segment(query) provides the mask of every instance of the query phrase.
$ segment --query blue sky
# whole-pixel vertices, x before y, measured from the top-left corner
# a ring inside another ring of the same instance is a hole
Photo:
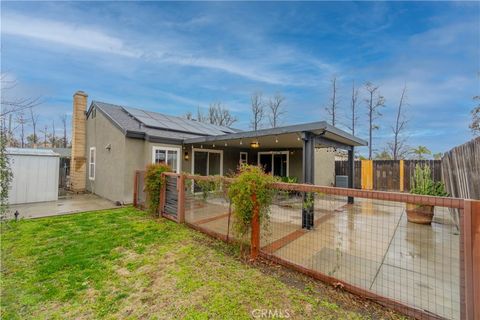
[[[286,113],[282,123],[287,124],[325,120],[330,91],[330,80],[335,74],[339,80],[341,122],[345,123],[348,112],[352,80],[359,84],[370,81],[378,85],[387,102],[374,139],[374,149],[381,150],[390,139],[395,109],[403,86],[407,85],[408,145],[426,145],[434,152],[445,151],[472,138],[468,126],[473,105],[472,97],[480,93],[480,15],[479,2],[319,2],[289,3],[285,2],[243,3],[75,2],[1,2],[1,70],[19,83],[9,94],[44,97],[45,103],[38,107],[42,122],[60,121],[59,114],[71,113],[72,95],[76,90],[85,90],[91,99],[112,102],[177,115],[196,110],[198,106],[205,108],[213,101],[221,101],[240,119],[234,126],[248,130],[250,94],[260,90],[266,98],[280,91],[286,98]],[[361,100],[358,136],[367,139],[366,108]]]

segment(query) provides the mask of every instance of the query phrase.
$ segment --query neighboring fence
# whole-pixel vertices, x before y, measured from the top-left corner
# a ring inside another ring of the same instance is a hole
[[[443,178],[448,193],[455,197],[475,199],[480,199],[480,137],[478,137],[445,153],[442,159],[442,166]]]
[[[268,224],[262,229],[253,228],[256,224],[252,222],[252,233],[243,239],[238,239],[234,231],[234,218],[232,206],[227,196],[227,188],[232,179],[167,173],[166,179],[176,179],[176,188],[169,188],[167,182],[161,193],[160,211],[161,215],[227,242],[238,241],[250,243],[252,257],[260,255],[275,262],[383,304],[407,315],[422,319],[479,319],[480,307],[477,302],[480,296],[480,201],[413,195],[408,194],[338,188],[299,184],[276,183],[271,186],[275,193],[274,201],[271,207]],[[433,225],[420,225],[407,222],[405,208],[406,202],[435,206],[435,215]],[[302,195],[306,192],[315,194],[313,230],[302,229]],[[146,196],[140,192],[142,173],[136,172],[135,202],[138,206]],[[451,208],[458,209],[460,214],[460,230],[456,227],[449,212]],[[167,197],[173,197],[178,205],[175,213],[169,212]],[[355,197],[355,204],[347,204],[348,196]],[[208,187],[208,181],[212,182],[213,188]]]
[[[359,189],[386,191],[409,191],[411,186],[411,179],[417,164],[430,166],[432,173],[432,177],[434,181],[442,181],[442,168],[440,160],[359,160],[355,161],[354,184],[354,188]],[[347,161],[336,161],[335,166],[335,175],[348,175],[348,165]]]

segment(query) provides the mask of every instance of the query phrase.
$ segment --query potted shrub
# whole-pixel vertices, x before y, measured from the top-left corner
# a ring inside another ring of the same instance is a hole
[[[440,196],[447,196],[443,182],[434,182],[431,175],[431,171],[428,165],[421,166],[417,163],[412,180],[410,193],[419,195]],[[420,224],[431,224],[434,214],[434,206],[430,205],[417,204],[413,203],[406,203],[407,221]]]

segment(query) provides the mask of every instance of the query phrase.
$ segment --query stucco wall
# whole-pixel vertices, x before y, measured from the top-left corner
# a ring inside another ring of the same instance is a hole
[[[335,172],[335,156],[334,152],[327,152],[327,149],[323,148],[321,149],[315,149],[315,167],[314,171],[315,181],[314,179],[316,185],[328,186],[332,186],[334,184]]]
[[[123,201],[124,191],[125,155],[125,138],[122,132],[111,123],[101,112],[97,111],[94,117],[90,116],[87,120],[86,148],[87,170],[86,174],[87,178],[87,190],[100,196],[113,201]],[[95,180],[89,180],[89,151],[91,147],[96,147],[96,157]],[[107,151],[106,147],[110,143],[111,149]]]

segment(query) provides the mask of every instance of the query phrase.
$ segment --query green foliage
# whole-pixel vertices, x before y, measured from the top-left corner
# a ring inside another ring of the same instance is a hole
[[[448,194],[445,190],[443,182],[434,182],[431,175],[431,168],[427,165],[421,166],[417,163],[415,170],[411,183],[412,185],[410,193],[414,194],[436,196],[448,196]]]
[[[273,190],[268,186],[276,180],[271,175],[267,174],[258,166],[242,165],[239,174],[235,177],[233,182],[229,185],[228,195],[234,207],[234,226],[237,232],[242,237],[250,232],[254,206],[258,206],[259,210],[259,218],[260,224],[264,226],[268,220],[268,216],[273,197]],[[256,196],[256,203],[254,203],[253,198],[254,193]]]
[[[280,180],[281,182],[288,183],[296,183],[298,182],[298,178],[296,177],[291,176],[287,176],[285,177],[281,177]]]
[[[417,147],[412,149],[411,148],[411,153],[414,154],[417,160],[423,160],[426,158],[422,155],[430,155],[432,154],[430,150],[425,146],[421,146],[421,145]]]
[[[162,177],[162,173],[170,171],[170,167],[165,164],[160,163],[158,164],[151,164],[147,166],[145,176],[145,187],[148,194],[147,200],[148,202],[148,210],[152,215],[157,213],[160,201],[160,192],[163,185],[165,179]]]
[[[8,157],[6,153],[7,138],[6,131],[2,126],[0,133],[0,196],[0,221],[6,218],[8,207],[8,203],[9,189],[11,181],[13,177],[10,166]]]
[[[206,201],[209,193],[214,192],[220,190],[221,184],[221,178],[219,177],[215,177],[217,178],[206,180],[197,180],[195,181],[195,185],[199,187],[201,189],[203,200]]]

